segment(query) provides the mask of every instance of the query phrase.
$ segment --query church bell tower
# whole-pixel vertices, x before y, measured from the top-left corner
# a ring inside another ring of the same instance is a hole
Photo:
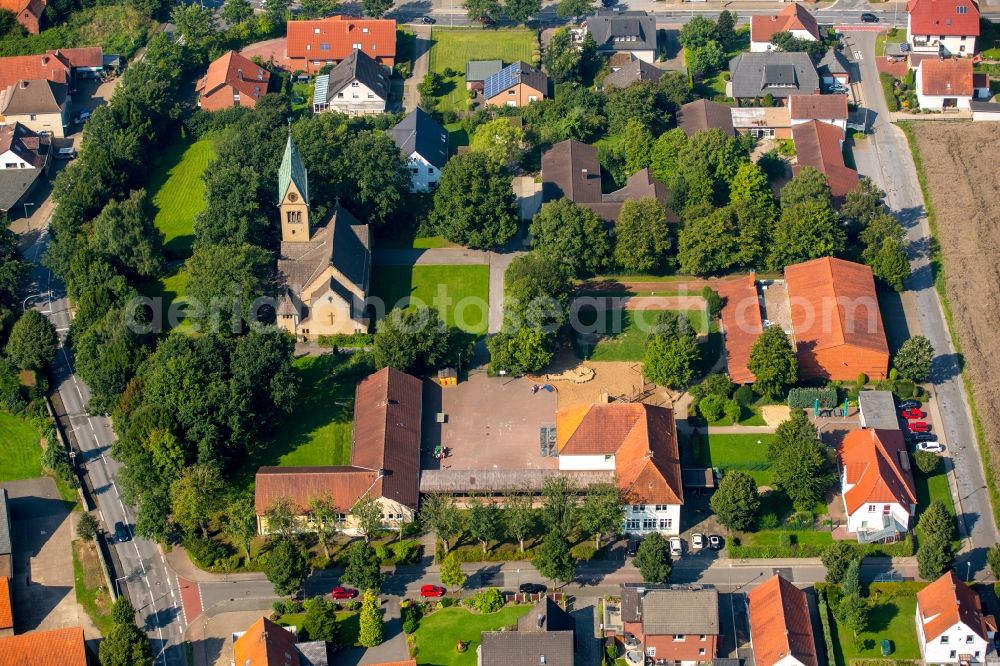
[[[282,242],[307,242],[311,236],[311,220],[310,216],[307,172],[301,160],[290,134],[289,134],[283,158],[279,170],[279,207],[281,220]]]

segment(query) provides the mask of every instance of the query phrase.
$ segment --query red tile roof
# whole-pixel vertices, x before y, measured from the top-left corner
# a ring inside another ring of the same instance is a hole
[[[805,592],[799,589],[780,575],[775,575],[748,593],[749,619],[755,662],[758,666],[772,666],[788,656],[792,656],[805,666],[818,666],[817,654]]]
[[[293,634],[265,617],[260,617],[233,645],[234,662],[240,666],[297,666],[301,663],[298,651],[295,646],[296,641]]]
[[[60,56],[67,61],[71,67],[83,67],[92,68],[104,66],[103,52],[103,48],[99,46],[87,47],[65,48],[47,51],[50,54]]]
[[[952,59],[926,59],[920,62],[918,74],[921,78],[921,86],[920,90],[923,95],[969,97],[973,96],[973,62],[969,59],[950,58]]]
[[[37,34],[38,30],[37,24],[43,13],[46,5],[45,0],[0,0],[0,8],[12,12],[25,27],[28,31]],[[31,14],[34,20],[30,22],[35,25],[25,25],[20,14],[26,11]]]
[[[60,666],[87,666],[87,658],[83,630],[80,626],[46,631],[39,631],[8,637],[0,637],[0,666],[48,666],[56,664]]]
[[[615,455],[615,472],[617,483],[628,503],[635,504],[683,504],[683,494],[677,437],[672,410],[638,403],[615,403],[590,405],[557,412],[557,444],[560,455]]]
[[[978,6],[971,0],[909,0],[908,7],[911,35],[968,36],[980,36],[980,14]]]
[[[349,16],[338,15],[318,20],[287,21],[287,55],[291,58],[303,58],[309,60],[343,60],[351,54],[355,44],[360,44],[360,49],[367,55],[375,59],[395,59],[396,49],[396,21],[387,19],[361,19]]]
[[[983,639],[987,640],[987,632],[982,610],[981,600],[976,592],[962,582],[952,570],[917,593],[918,616],[923,625],[924,641],[933,641],[957,623],[962,622]]]
[[[256,100],[266,94],[270,77],[269,71],[257,65],[247,58],[231,50],[213,61],[209,66],[205,76],[198,83],[196,87],[197,92],[204,96],[210,95],[224,85],[228,85],[239,91],[241,94]]]
[[[756,285],[756,274],[750,274],[721,282],[715,287],[724,300],[724,304],[721,314],[725,339],[728,371],[731,381],[740,384],[753,382],[756,376],[747,368],[752,347],[763,330],[763,323]]]
[[[769,42],[775,33],[796,30],[806,31],[818,40],[819,36],[818,24],[812,14],[797,2],[796,2],[781,10],[777,15],[751,16],[751,42]]]
[[[372,488],[378,475],[376,471],[350,466],[331,466],[327,467],[260,467],[255,478],[255,507],[257,515],[262,515],[279,499],[289,500],[299,515],[307,513],[310,501],[328,494],[340,512],[348,513],[357,501]]]
[[[52,54],[17,56],[0,58],[0,89],[4,89],[21,80],[48,80],[54,83],[68,84],[70,80],[70,68],[68,61]]]
[[[817,94],[794,96],[789,98],[789,108],[790,118],[794,120],[800,119],[815,120],[823,119],[846,120],[848,116],[848,96],[844,94],[830,94],[826,95]]]
[[[865,265],[830,257],[829,256],[785,267],[785,277],[795,341],[798,347],[807,346],[816,352],[847,344],[882,354],[888,355],[888,347],[882,322],[871,269]]]
[[[792,126],[792,135],[797,155],[797,165],[792,171],[797,174],[804,166],[812,166],[826,175],[834,200],[840,200],[849,192],[855,189],[858,183],[858,173],[845,165],[841,145],[844,135],[839,127],[815,120]]]
[[[844,495],[845,503],[849,513],[853,514],[867,504],[897,503],[906,508],[916,503],[915,485],[910,469],[908,455],[902,432],[897,430],[859,429],[849,433],[842,442],[839,453],[844,472],[846,483],[853,485]]]
[[[10,579],[5,576],[0,576],[0,630],[11,629],[13,625],[12,601],[10,587]]]

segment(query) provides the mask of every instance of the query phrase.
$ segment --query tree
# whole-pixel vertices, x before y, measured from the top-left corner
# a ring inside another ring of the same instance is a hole
[[[894,240],[902,246],[905,242],[905,232],[898,220],[891,214],[887,212],[879,212],[867,217],[867,211],[859,211],[854,214],[866,215],[863,226],[859,234],[859,239],[863,247],[861,255],[865,262],[871,265],[886,240]],[[844,212],[840,211],[841,219],[845,218]]]
[[[49,366],[54,359],[58,346],[58,341],[55,329],[45,316],[38,311],[32,309],[24,312],[12,326],[5,350],[10,360],[22,369],[40,370]]]
[[[651,149],[653,138],[649,130],[639,119],[633,117],[628,120],[622,133],[622,143],[624,147],[625,165],[625,176],[629,177],[641,170],[649,167],[651,163]]]
[[[987,562],[989,565],[995,579],[1000,579],[1000,544],[994,544],[989,549],[987,553]]]
[[[98,521],[89,513],[84,512],[80,517],[77,523],[77,527],[76,531],[77,537],[87,542],[91,542],[95,539],[99,526]]]
[[[824,203],[815,201],[789,206],[783,205],[781,215],[773,230],[772,246],[768,262],[771,270],[780,270],[790,265],[821,257],[831,256],[843,250],[845,243],[845,233],[832,209]]]
[[[181,469],[180,476],[171,484],[171,507],[174,521],[190,534],[200,528],[204,538],[208,538],[208,521],[213,511],[218,510],[218,502],[224,489],[223,481],[217,467],[201,464]]]
[[[148,639],[136,625],[134,617],[135,613],[134,609],[126,597],[120,596],[112,607],[112,627],[101,643],[99,649],[100,664],[108,666],[152,666],[153,659]]]
[[[310,569],[309,565],[304,555],[294,542],[288,539],[281,539],[269,550],[265,574],[269,581],[273,584],[276,594],[280,596],[292,596],[302,588]]]
[[[384,639],[384,627],[382,613],[379,600],[374,591],[369,589],[364,592],[359,619],[359,643],[363,646],[369,648],[376,646],[382,643]]]
[[[677,258],[682,272],[699,276],[725,272],[739,261],[741,252],[736,219],[733,205],[713,210],[709,208],[705,214],[688,217],[679,233]]]
[[[31,271],[31,264],[21,257],[18,242],[18,237],[8,228],[3,225],[0,229],[0,304],[12,308],[22,302],[23,288]]]
[[[568,543],[565,537],[550,530],[545,536],[532,562],[535,567],[541,575],[552,580],[565,583],[572,580],[575,569],[575,562],[572,557]]]
[[[719,42],[727,49],[733,46],[736,36],[735,29],[738,18],[736,14],[727,10],[723,10],[719,15],[716,24],[716,28]]]
[[[813,442],[796,439],[789,442],[779,453],[772,467],[775,484],[783,490],[798,510],[807,510],[822,500],[826,491],[833,482],[834,477],[831,471],[831,464],[825,448],[818,440]]]
[[[559,0],[556,9],[556,13],[559,18],[569,18],[585,16],[593,13],[593,0]]]
[[[278,498],[266,509],[264,515],[268,534],[287,540],[293,536],[297,530],[295,519],[295,514],[290,501],[285,498]]]
[[[505,498],[503,512],[505,527],[505,534],[510,538],[518,541],[520,552],[524,553],[524,541],[532,532],[537,520],[535,511],[532,505],[532,497],[530,493],[524,492],[509,492]]]
[[[861,592],[860,570],[862,561],[860,557],[852,560],[846,568],[842,582],[842,587],[844,595],[849,596],[860,596]]]
[[[921,578],[930,581],[936,580],[941,576],[951,567],[953,557],[950,542],[941,538],[933,537],[925,538],[920,541],[917,553],[918,572]]]
[[[941,539],[950,545],[955,533],[955,521],[943,503],[936,499],[927,507],[921,515],[917,525],[918,533],[922,541]]]
[[[252,18],[254,13],[250,0],[226,0],[221,11],[221,16],[223,20],[232,25],[242,24]]]
[[[821,203],[832,209],[832,197],[830,188],[825,175],[813,167],[805,166],[780,191],[781,206],[785,208],[807,203]]]
[[[341,7],[341,3],[337,0],[302,0],[300,3],[301,11],[301,15],[306,18],[322,18],[338,12]],[[370,16],[376,16],[369,11],[376,11],[380,9],[379,4],[386,8],[381,9],[382,13],[388,10],[392,5],[392,3],[385,4],[385,0],[376,0],[376,4],[369,8],[367,3],[363,2],[362,5],[366,14]]]
[[[565,539],[572,533],[577,523],[577,497],[570,481],[565,476],[547,478],[542,490],[543,500],[541,510],[541,518],[547,529],[548,533],[557,535]]]
[[[746,530],[754,523],[760,502],[756,483],[750,475],[745,472],[737,470],[728,473],[724,476],[715,492],[710,499],[710,507],[716,514],[720,523],[732,530]]]
[[[686,388],[694,378],[695,368],[700,356],[696,333],[684,313],[666,311],[661,314],[657,325],[646,344],[643,366],[643,375],[652,382],[672,388]]]
[[[870,225],[877,216],[888,216],[894,223],[896,219],[887,213],[883,202],[886,195],[870,179],[863,177],[859,179],[858,186],[846,194],[838,212],[842,218],[866,227]]]
[[[443,584],[451,588],[459,588],[463,587],[468,577],[463,572],[459,563],[454,553],[448,553],[445,557],[441,564],[440,577]]]
[[[163,234],[152,224],[155,216],[145,190],[133,190],[125,201],[110,201],[94,221],[93,245],[110,261],[136,277],[149,278],[160,274],[164,267],[162,242]],[[186,6],[197,8],[197,4]]]
[[[718,41],[720,37],[717,24],[709,18],[702,16],[695,16],[688,22],[683,27],[680,33],[679,38],[681,45],[689,49],[694,49],[704,45],[709,42]]]
[[[654,177],[664,183],[669,183],[673,181],[678,170],[678,162],[679,156],[688,143],[688,138],[685,132],[679,128],[674,128],[660,135],[653,145],[651,157],[651,171]]]
[[[111,620],[114,625],[127,625],[135,623],[135,610],[127,596],[120,596],[113,602],[111,610]]]
[[[774,197],[766,173],[755,163],[744,163],[739,165],[730,186],[730,203],[761,206],[765,208],[774,208]]]
[[[794,442],[803,441],[810,443],[819,442],[818,430],[802,409],[791,411],[790,418],[780,424],[775,431],[775,437],[768,445],[767,454],[768,460],[775,461],[785,449],[791,446]]]
[[[720,70],[726,65],[727,59],[727,55],[724,49],[719,42],[714,40],[708,42],[689,51],[689,63],[692,70],[697,75],[705,75]]]
[[[409,167],[392,138],[382,131],[361,131],[350,135],[340,160],[336,162],[337,189],[342,195],[346,207],[359,218],[377,225],[385,224],[392,216],[404,206],[411,182]]]
[[[446,326],[436,309],[423,307],[403,309],[404,305],[390,311],[377,325],[372,344],[372,356],[377,368],[391,367],[401,371],[419,375],[440,368],[459,364],[468,351],[468,346],[457,328]]]
[[[940,458],[937,454],[927,451],[917,450],[913,454],[917,468],[925,475],[930,475],[936,472],[940,465]]]
[[[320,496],[312,498],[309,503],[309,514],[311,523],[317,534],[318,539],[324,551],[325,558],[330,559],[330,545],[335,542],[335,538],[341,523],[339,509],[329,492]],[[368,516],[362,517],[364,510],[359,513],[351,512],[357,518],[367,542],[370,533],[366,528],[371,526],[368,522]],[[365,501],[367,494],[358,500],[355,509]],[[380,525],[381,514],[379,514],[379,523]]]
[[[184,38],[186,43],[196,48],[202,48],[219,32],[214,9],[196,4],[179,4],[174,6],[171,12],[171,22],[176,25],[178,33]]]
[[[363,0],[362,5],[366,16],[376,18],[380,18],[393,7],[393,0]]]
[[[509,118],[500,117],[480,125],[474,130],[470,144],[470,150],[481,153],[487,157],[493,162],[509,169],[516,165],[522,156],[524,149],[524,135],[520,125],[513,124]]]
[[[241,546],[244,552],[246,565],[250,563],[251,555],[250,547],[252,540],[257,534],[257,522],[253,495],[245,494],[229,502],[225,510],[223,524],[223,530],[233,541]]]
[[[358,528],[367,543],[369,542],[372,534],[382,528],[382,507],[377,498],[366,492],[362,497],[360,497],[351,510],[351,515],[356,519]]]
[[[463,0],[463,6],[466,10],[468,18],[473,21],[482,21],[489,18],[499,17],[501,10],[501,6],[499,0]]]
[[[582,528],[593,535],[595,540],[594,546],[595,550],[600,548],[602,536],[606,534],[616,534],[622,529],[625,512],[625,507],[621,493],[618,487],[612,483],[602,483],[590,486],[584,499],[579,511],[580,524]]]
[[[467,518],[467,528],[471,537],[480,543],[485,556],[490,541],[499,540],[503,534],[502,514],[498,506],[492,502],[484,502],[475,499],[471,504]]]
[[[897,291],[902,291],[904,287],[904,281],[910,274],[910,265],[902,244],[898,241],[890,239],[885,239],[877,253],[869,264],[875,277],[880,279]]]
[[[449,495],[430,494],[422,501],[421,514],[423,523],[443,541],[446,555],[450,550],[450,541],[462,532],[463,522],[463,517]]]
[[[515,23],[525,23],[533,16],[541,11],[541,0],[505,0],[503,8],[503,14],[511,21]]]
[[[643,539],[637,550],[634,564],[639,569],[644,582],[657,583],[666,583],[672,571],[672,560],[667,540],[658,532],[652,532]]]
[[[815,59],[822,54],[825,47],[823,40],[808,40],[795,37],[790,31],[780,31],[771,36],[770,40],[778,50],[788,52],[803,52],[807,53]]]
[[[528,326],[521,326],[514,329],[506,328],[489,338],[486,343],[490,356],[490,367],[494,370],[505,370],[513,376],[540,370],[549,364],[554,356],[553,348],[556,335]]]
[[[305,636],[304,640],[315,641],[320,640],[328,642],[336,642],[338,634],[338,629],[335,603],[328,599],[321,597],[313,597],[308,599],[303,603],[305,614],[302,625],[302,629]]]
[[[929,377],[935,352],[929,340],[922,336],[914,336],[905,341],[896,353],[893,360],[893,366],[901,377],[916,382],[926,381]]]
[[[188,311],[189,318],[213,331],[227,330],[226,323],[236,330],[242,330],[243,323],[255,321],[259,313],[250,311],[255,300],[271,292],[273,258],[267,250],[250,244],[233,245],[229,244],[207,245],[198,244],[186,264],[188,271],[187,299],[195,306]],[[239,319],[235,319],[234,309],[239,315]]]
[[[263,0],[262,8],[265,14],[270,20],[271,24],[279,24],[285,21],[291,3],[290,0]]]
[[[837,608],[837,615],[840,622],[853,633],[855,638],[861,633],[865,631],[868,625],[870,608],[869,603],[857,594],[844,596],[840,601]]]
[[[836,584],[841,582],[850,563],[859,558],[857,548],[853,543],[845,541],[836,541],[824,549],[821,556],[821,560],[827,571],[825,579],[827,583]]]
[[[555,83],[562,83],[577,78],[582,55],[574,43],[572,34],[567,26],[556,29],[543,55],[543,60],[547,73]]]
[[[531,222],[531,231],[535,250],[541,257],[564,264],[577,277],[598,272],[607,264],[610,254],[610,242],[602,221],[593,211],[577,205],[565,197],[543,205]]]
[[[491,249],[502,246],[514,236],[517,230],[517,209],[510,172],[502,165],[493,162],[484,154],[472,151],[452,158],[441,171],[441,177],[433,199],[432,223],[439,232],[451,241],[473,249]]]
[[[770,326],[765,329],[752,346],[747,368],[756,376],[753,387],[757,393],[773,398],[782,394],[790,384],[794,384],[797,378],[797,366],[795,353],[787,337],[780,326]]]
[[[362,590],[372,590],[377,593],[381,588],[383,578],[380,568],[380,561],[375,550],[370,544],[363,542],[357,542],[351,546],[343,575],[341,577],[341,581]]]
[[[655,198],[647,197],[636,200],[629,200],[624,203],[615,226],[616,240],[614,254],[615,261],[623,270],[634,273],[646,273],[655,272],[663,269],[666,257],[671,247],[670,231],[664,207]]]

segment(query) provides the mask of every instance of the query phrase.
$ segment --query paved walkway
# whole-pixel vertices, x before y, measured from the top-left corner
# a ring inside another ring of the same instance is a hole
[[[467,265],[490,264],[490,252],[469,249],[460,248],[406,249],[391,249],[375,250],[373,254],[373,260],[376,265]]]
[[[410,28],[414,33],[412,69],[410,78],[405,80],[404,85],[403,107],[406,112],[410,112],[418,107],[420,96],[418,88],[429,70],[429,57],[431,42],[431,26],[417,25]]]

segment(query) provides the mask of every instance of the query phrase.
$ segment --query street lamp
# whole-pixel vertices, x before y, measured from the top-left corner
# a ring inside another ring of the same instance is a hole
[[[126,576],[122,576],[115,579],[115,584],[116,594],[119,598],[121,595],[119,581],[128,578],[128,575],[124,575]]]
[[[25,212],[25,218],[29,218],[28,207],[32,206],[36,205],[32,202],[24,202],[23,204]]]
[[[26,311],[26,305],[27,301],[36,298],[44,296],[49,297],[51,296],[51,291],[47,291],[45,292],[41,292],[36,294],[32,294],[24,298],[22,302],[22,311]]]

